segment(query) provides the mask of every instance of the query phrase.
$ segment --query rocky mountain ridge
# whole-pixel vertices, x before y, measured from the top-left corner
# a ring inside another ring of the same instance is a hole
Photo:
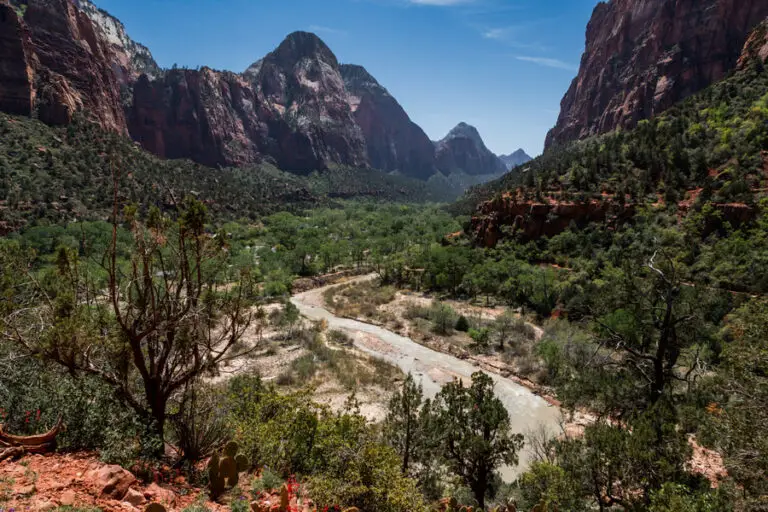
[[[586,46],[579,72],[562,100],[560,116],[556,125],[547,136],[546,146],[550,147],[619,128],[632,128],[640,121],[661,113],[676,103],[726,76],[735,66],[745,41],[751,30],[768,15],[768,2],[761,0],[613,0],[596,5],[586,32]]]
[[[508,155],[499,155],[500,160],[504,163],[508,170],[510,170],[516,167],[524,164],[531,161],[532,159],[522,148]]]
[[[148,48],[130,39],[121,22],[87,0],[0,0],[0,72],[0,111],[37,117],[49,124],[67,124],[80,112],[107,129],[129,135],[149,151],[164,158],[187,158],[211,167],[244,165],[265,161],[299,174],[336,167],[373,168],[426,180],[440,171],[482,175],[498,173],[503,166],[475,136],[464,147],[457,141],[447,156],[438,144],[437,151],[425,133],[411,119],[396,99],[361,66],[342,66],[328,46],[314,34],[302,32],[291,33],[276,49],[241,73],[207,68],[161,70]]]

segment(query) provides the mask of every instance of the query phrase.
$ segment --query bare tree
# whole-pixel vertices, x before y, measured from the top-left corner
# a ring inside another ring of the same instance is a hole
[[[251,322],[251,309],[243,283],[217,285],[216,278],[227,259],[226,240],[208,234],[205,229],[206,207],[196,200],[187,200],[174,221],[153,207],[142,222],[135,207],[125,207],[122,219],[131,236],[130,248],[122,247],[116,188],[111,242],[101,264],[107,283],[99,289],[86,265],[79,265],[77,253],[59,252],[54,278],[41,279],[28,268],[21,277],[26,288],[35,290],[7,311],[2,326],[5,339],[14,342],[28,353],[59,363],[74,373],[93,374],[106,382],[163,437],[170,399],[199,377],[214,372],[223,363],[245,355],[256,347],[243,346],[240,340]]]

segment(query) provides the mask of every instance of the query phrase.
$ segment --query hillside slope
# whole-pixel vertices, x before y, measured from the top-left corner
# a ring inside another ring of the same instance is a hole
[[[479,240],[491,246],[511,231],[524,233],[530,237],[556,234],[568,228],[572,221],[579,224],[595,221],[615,222],[632,216],[634,211],[645,205],[677,205],[681,209],[700,209],[709,204],[719,210],[726,219],[739,223],[753,219],[758,204],[768,190],[768,75],[765,62],[768,52],[765,45],[768,21],[755,30],[743,52],[739,71],[650,121],[642,121],[635,130],[598,136],[550,150],[527,165],[524,173],[511,173],[496,181],[473,189],[454,207],[465,212],[478,209],[472,227]]]

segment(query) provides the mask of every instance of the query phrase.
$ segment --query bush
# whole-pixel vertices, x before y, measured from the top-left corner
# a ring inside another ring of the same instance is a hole
[[[253,462],[271,469],[273,475],[265,474],[260,484],[255,482],[252,490],[258,491],[278,484],[277,474],[284,477],[297,474],[307,476],[310,494],[320,507],[338,505],[345,507],[356,506],[362,510],[391,511],[426,511],[425,506],[414,481],[403,476],[401,472],[401,461],[393,450],[378,443],[376,431],[368,426],[367,420],[356,412],[334,414],[326,407],[313,403],[307,392],[281,396],[273,390],[265,387],[257,377],[240,376],[233,379],[229,387],[229,420],[242,450]]]
[[[430,319],[433,325],[433,330],[436,334],[443,335],[449,335],[456,322],[456,314],[453,308],[448,305],[443,303],[435,302],[430,309]]]
[[[0,415],[7,431],[21,435],[29,435],[47,431],[61,415],[66,427],[57,438],[59,448],[65,450],[84,450],[99,451],[106,462],[128,465],[142,454],[142,448],[147,449],[154,443],[146,434],[146,428],[132,410],[116,397],[113,389],[97,379],[86,377],[75,378],[64,372],[57,366],[48,365],[26,357],[15,356],[0,348],[0,361],[13,361],[0,367]]]
[[[473,341],[475,346],[480,349],[486,349],[490,342],[491,331],[487,328],[481,328],[479,329],[469,329],[468,333],[470,337]]]
[[[257,499],[262,492],[268,491],[280,488],[283,484],[283,479],[277,474],[268,468],[265,468],[260,478],[254,478],[251,485],[251,494],[253,499]]]
[[[221,390],[201,383],[195,383],[186,390],[179,405],[179,412],[171,418],[172,430],[177,444],[182,453],[183,460],[194,463],[209,455],[226,441],[229,434],[225,421],[224,400],[225,393]]]

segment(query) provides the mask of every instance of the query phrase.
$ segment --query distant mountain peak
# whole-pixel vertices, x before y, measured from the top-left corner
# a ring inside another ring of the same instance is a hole
[[[531,161],[533,159],[521,148],[512,153],[508,155],[503,155],[499,156],[500,160],[504,163],[508,170],[510,170],[516,167],[524,164]]]
[[[465,122],[461,122],[452,129],[445,138],[435,143],[438,168],[446,175],[458,170],[470,175],[494,175],[502,173],[506,170],[505,166],[496,155],[487,148],[478,130],[473,126]]]
[[[470,139],[477,144],[484,148],[486,147],[479,132],[475,127],[464,122],[460,122],[449,132],[445,138],[438,142],[438,144],[457,138],[465,138]]]

